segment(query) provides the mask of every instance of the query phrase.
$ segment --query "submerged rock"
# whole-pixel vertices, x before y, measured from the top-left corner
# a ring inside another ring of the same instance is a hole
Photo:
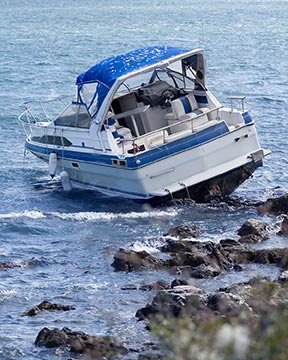
[[[77,353],[88,353],[91,358],[96,359],[110,359],[118,354],[128,354],[128,349],[123,346],[119,341],[109,336],[95,336],[89,335],[79,331],[73,331],[65,327],[61,330],[57,328],[51,330],[45,326],[39,333],[35,341],[35,345],[40,346],[44,346],[50,348],[65,346],[72,352]]]
[[[288,214],[288,194],[275,198],[270,198],[258,207],[258,212],[261,214],[268,214],[275,215]]]
[[[20,265],[12,263],[10,263],[0,262],[0,269],[5,270],[7,270],[15,268],[19,268],[20,266]]]
[[[34,316],[40,312],[43,311],[66,311],[75,310],[75,307],[70,305],[62,305],[54,303],[52,303],[46,300],[44,300],[39,304],[27,311],[22,314],[22,316]]]

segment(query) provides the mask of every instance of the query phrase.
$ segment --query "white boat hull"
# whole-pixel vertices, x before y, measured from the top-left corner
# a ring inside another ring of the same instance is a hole
[[[106,194],[136,199],[150,199],[154,197],[164,197],[216,177],[253,162],[252,154],[258,152],[257,167],[262,164],[263,152],[259,144],[254,124],[250,124],[194,147],[181,151],[169,156],[141,165],[141,156],[134,155],[139,166],[132,168],[115,165],[106,165],[84,160],[79,157],[79,150],[75,151],[75,158],[59,157],[57,163],[58,172],[66,171],[73,187],[83,187],[100,191]],[[29,150],[42,159],[48,161],[50,155],[35,151],[28,142],[27,146]],[[73,150],[69,148],[69,153],[73,155]],[[51,147],[49,151],[56,150]]]

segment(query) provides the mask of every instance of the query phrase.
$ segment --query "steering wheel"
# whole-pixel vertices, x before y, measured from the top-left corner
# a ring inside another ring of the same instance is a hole
[[[161,94],[161,102],[163,107],[168,107],[170,106],[172,101],[178,97],[178,94],[176,89],[170,88],[172,89],[165,89]]]

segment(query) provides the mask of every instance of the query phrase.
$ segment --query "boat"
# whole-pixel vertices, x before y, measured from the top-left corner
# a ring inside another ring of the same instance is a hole
[[[263,165],[263,158],[268,153],[261,148],[254,121],[249,112],[244,109],[245,96],[230,96],[228,106],[222,105],[208,88],[206,60],[203,49],[188,49],[166,46],[150,46],[105,59],[79,75],[76,80],[76,95],[67,99],[63,97],[36,103],[38,109],[35,113],[35,102],[26,102],[22,104],[23,110],[18,118],[26,133],[25,148],[40,159],[46,162],[51,176],[60,175],[64,190],[76,188],[92,189],[113,196],[128,198],[141,201],[165,201],[172,198],[189,198],[199,201],[209,201],[213,198],[224,198],[230,194],[242,183],[249,178],[258,167]],[[61,104],[62,110],[55,115],[56,103]]]

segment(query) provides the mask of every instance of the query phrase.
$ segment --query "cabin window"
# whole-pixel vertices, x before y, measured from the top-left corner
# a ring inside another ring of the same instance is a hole
[[[73,102],[72,104],[61,113],[55,121],[55,125],[60,126],[74,127],[81,128],[89,128],[91,124],[92,120],[84,104]]]
[[[49,144],[57,146],[71,146],[72,144],[69,140],[64,137],[47,135],[44,135],[40,137],[34,136],[30,139],[33,141],[42,143],[47,144]]]

